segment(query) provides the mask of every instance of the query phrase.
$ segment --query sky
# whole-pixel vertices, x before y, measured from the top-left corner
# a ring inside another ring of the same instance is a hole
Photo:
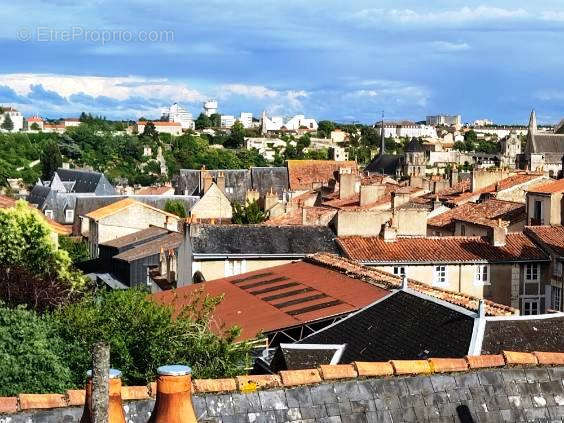
[[[152,0],[27,0],[23,2],[4,2],[0,10],[0,105],[13,105],[27,115],[37,114],[49,118],[76,116],[82,111],[117,119],[158,118],[161,109],[177,101],[197,117],[206,98],[218,99],[223,115],[247,112],[289,116],[296,114],[342,122],[374,123],[384,110],[386,119],[424,120],[427,114],[461,114],[464,123],[485,117],[499,123],[526,123],[531,109],[536,109],[539,123],[554,123],[564,117],[564,11],[562,0],[496,0],[482,1],[460,0],[220,0],[170,0],[163,2]]]

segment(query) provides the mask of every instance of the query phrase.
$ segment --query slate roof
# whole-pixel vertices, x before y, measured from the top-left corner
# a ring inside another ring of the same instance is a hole
[[[382,173],[388,175],[396,175],[396,171],[401,165],[401,161],[403,160],[403,156],[399,155],[395,155],[383,154],[375,157],[371,162],[364,170],[365,172]]]
[[[533,142],[533,153],[564,153],[564,134],[535,133],[532,138]]]
[[[38,212],[38,214],[41,218],[45,220],[51,229],[58,234],[63,235],[70,235],[71,231],[71,228],[65,225],[60,224],[52,219],[48,218],[42,213]],[[0,195],[0,208],[10,208],[16,206],[16,200],[12,199],[12,198]],[[34,207],[30,206],[34,210],[38,210]]]
[[[564,226],[531,226],[524,229],[524,233],[529,236],[538,243],[548,249],[554,254],[561,257],[564,257]]]
[[[202,289],[205,295],[224,295],[223,301],[214,309],[211,329],[220,333],[227,327],[237,325],[243,329],[239,340],[252,339],[260,332],[268,333],[356,311],[372,302],[389,294],[388,290],[355,279],[315,264],[300,261],[194,285],[185,286],[172,291],[153,294],[155,301],[175,307],[177,312],[190,303],[193,297]]]
[[[184,234],[174,232],[142,244],[130,249],[113,257],[114,259],[127,262],[131,262],[160,253],[160,252],[178,248],[184,240]]]
[[[558,312],[558,314],[535,317],[536,316],[528,316],[498,319],[494,318],[487,318],[484,333],[482,345],[482,354],[498,354],[504,351],[557,351],[564,352],[564,314]]]
[[[289,183],[289,188],[294,191],[307,190],[312,189],[315,183],[321,183],[326,186],[330,180],[337,180],[340,168],[349,168],[356,173],[357,165],[355,161],[308,160],[288,160],[287,163]]]
[[[163,214],[175,220],[181,219],[179,217],[171,213],[166,212],[157,208],[151,206],[145,203],[135,200],[131,198],[126,198],[120,200],[116,202],[95,210],[87,214],[86,217],[93,220],[97,221],[103,219],[121,211],[135,205],[139,205],[145,208],[153,210]]]
[[[405,291],[398,291],[332,325],[301,340],[299,344],[347,344],[339,363],[350,363],[354,361],[387,361],[393,359],[419,359],[431,357],[463,357],[469,353],[474,324],[474,314],[423,296]]]
[[[99,244],[108,247],[113,247],[119,249],[129,246],[133,244],[137,244],[152,240],[170,232],[166,229],[154,226],[139,231],[132,234],[127,235]]]
[[[484,237],[451,236],[447,237],[419,237],[403,238],[399,237],[393,242],[385,242],[381,237],[342,237],[337,239],[338,244],[348,258],[366,263],[434,263],[487,262],[491,263],[500,262],[548,261],[548,256],[527,237],[520,232],[506,235],[506,245],[502,247],[495,247]]]
[[[258,191],[261,196],[265,195],[267,193],[272,189],[272,191],[280,195],[285,191],[287,191],[289,186],[288,171],[287,167],[251,167],[251,174],[252,188]]]
[[[526,219],[526,208],[524,204],[514,202],[495,199],[489,199],[481,203],[477,204],[466,203],[438,215],[428,220],[428,225],[432,227],[444,229],[454,233],[454,224],[456,220],[479,224],[485,226],[493,226],[497,224],[497,219],[508,221],[512,224]]]
[[[73,192],[78,193],[93,193],[95,192],[100,195],[109,195],[116,194],[115,188],[110,184],[102,173],[75,169],[69,169],[59,168],[56,172],[62,182],[74,181]]]
[[[262,256],[275,255],[291,257],[297,257],[322,251],[336,253],[338,250],[334,240],[335,234],[327,227],[293,225],[283,226],[255,225],[215,225],[197,224],[198,235],[192,238],[193,251],[195,255],[255,255]]]
[[[321,365],[331,363],[340,350],[344,349],[345,345],[324,346],[320,345],[316,349],[314,345],[307,345],[308,349],[300,348],[304,346],[300,344],[282,344],[277,347],[273,357],[267,367],[270,372],[277,372],[281,370],[296,370],[317,368]],[[334,363],[338,364],[338,360]]]
[[[39,209],[41,209],[48,196],[50,192],[50,188],[39,184],[35,184],[32,189],[28,197],[28,201],[32,204],[37,204]]]
[[[422,144],[418,138],[412,138],[406,146],[405,151],[408,152],[424,152],[424,149]]]

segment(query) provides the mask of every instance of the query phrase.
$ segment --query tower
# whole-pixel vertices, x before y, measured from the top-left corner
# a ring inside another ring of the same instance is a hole
[[[384,155],[385,151],[385,139],[384,120],[384,111],[382,111],[381,131],[381,140],[380,155]]]

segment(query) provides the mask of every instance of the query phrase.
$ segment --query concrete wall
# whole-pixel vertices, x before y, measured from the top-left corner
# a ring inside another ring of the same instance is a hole
[[[510,176],[510,173],[506,171],[500,169],[491,171],[487,170],[476,170],[472,173],[471,188],[472,192],[479,190],[488,186],[494,184],[507,177]]]
[[[395,210],[392,220],[392,224],[397,230],[398,235],[403,236],[425,236],[427,231],[427,221],[428,211],[423,209],[417,209],[399,209]]]
[[[391,216],[391,211],[339,211],[336,215],[333,221],[337,236],[379,236],[383,224],[390,220]]]
[[[191,215],[203,219],[209,219],[213,218],[218,219],[231,219],[232,215],[232,207],[227,197],[216,184],[212,184],[212,185],[199,201],[194,205],[190,212]]]
[[[491,232],[490,228],[474,224],[467,222],[455,221],[455,231],[454,235],[459,236],[465,235],[466,236],[488,236]],[[525,226],[526,220],[523,220],[508,226],[508,233],[517,233],[522,232]],[[463,235],[462,231],[462,225],[465,229]]]
[[[531,193],[527,194],[527,218],[528,224],[531,224],[531,220],[534,218],[535,204],[536,201],[540,201],[542,205],[541,208],[541,222],[536,224],[542,224],[546,225],[555,224],[560,224],[560,215],[553,215],[550,196]],[[557,223],[553,223],[553,218]]]

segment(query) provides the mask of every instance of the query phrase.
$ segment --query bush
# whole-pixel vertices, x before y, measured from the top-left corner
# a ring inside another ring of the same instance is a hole
[[[236,224],[259,224],[267,220],[270,214],[261,210],[258,202],[255,200],[251,202],[247,202],[244,206],[238,203],[233,203],[233,211],[232,222]]]
[[[61,392],[74,385],[71,372],[65,360],[61,354],[61,340],[55,332],[49,316],[41,317],[34,312],[21,307],[10,309],[0,304],[0,396],[13,396],[23,392],[34,393],[48,393]],[[83,385],[83,379],[79,385]]]
[[[181,218],[186,218],[187,215],[185,206],[183,202],[179,200],[167,200],[165,204],[164,211],[175,215]]]
[[[67,252],[73,264],[76,264],[85,261],[90,260],[90,254],[87,243],[81,239],[68,237],[69,236],[59,236],[59,248]]]

